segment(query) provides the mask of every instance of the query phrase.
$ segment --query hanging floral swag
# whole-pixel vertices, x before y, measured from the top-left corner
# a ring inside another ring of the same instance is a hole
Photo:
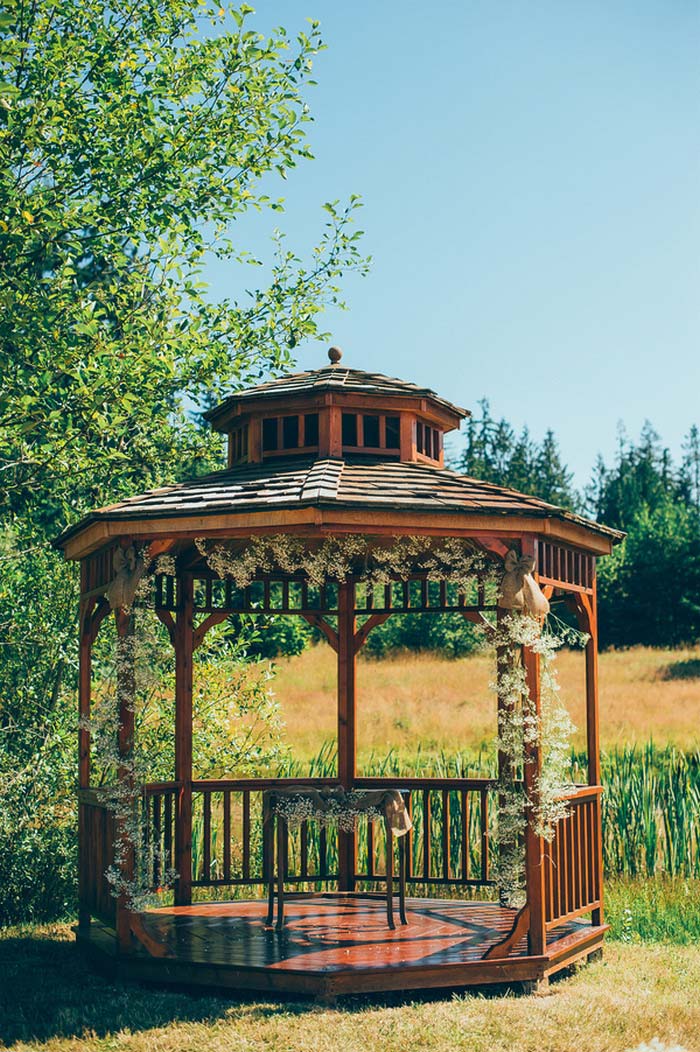
[[[306,539],[283,534],[252,538],[242,549],[197,537],[195,544],[209,566],[219,577],[232,579],[238,588],[245,588],[262,575],[273,573],[305,576],[311,586],[318,587],[330,580],[342,583],[352,576],[358,577],[368,584],[380,586],[422,575],[431,581],[443,581],[454,586],[462,593],[467,593],[477,585],[497,585],[502,575],[494,561],[469,542],[455,538],[434,538],[414,536],[401,536],[386,544],[378,543],[365,536],[353,535],[327,537],[312,547]]]
[[[496,879],[502,900],[509,906],[520,908],[525,903],[525,871],[523,838],[528,822],[537,835],[551,842],[558,822],[568,815],[567,793],[572,789],[570,778],[571,736],[576,729],[562,700],[555,665],[555,652],[564,645],[581,647],[589,637],[551,615],[544,624],[526,613],[509,611],[489,634],[489,642],[495,646],[498,656],[498,674],[491,686],[499,699],[499,724],[496,745],[504,760],[497,783],[498,813]],[[540,712],[539,717],[530,699],[525,666],[521,658],[523,645],[540,656]],[[523,778],[524,766],[539,748],[542,757],[541,771],[528,795]]]

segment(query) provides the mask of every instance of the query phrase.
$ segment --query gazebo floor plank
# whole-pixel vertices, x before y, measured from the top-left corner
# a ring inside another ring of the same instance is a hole
[[[494,903],[427,899],[407,899],[408,925],[388,930],[383,899],[348,895],[320,895],[288,901],[285,911],[286,924],[282,933],[265,927],[266,903],[259,900],[160,908],[139,915],[146,934],[163,948],[164,956],[154,957],[140,945],[133,954],[118,957],[109,933],[94,922],[89,930],[78,933],[79,941],[95,953],[110,957],[122,976],[153,981],[227,987],[233,989],[315,994],[321,997],[388,990],[536,981],[599,949],[606,926],[592,927],[589,922],[574,921],[551,934],[544,957],[528,957],[526,939],[521,940],[506,960],[482,961],[484,953],[511,930],[513,912]]]

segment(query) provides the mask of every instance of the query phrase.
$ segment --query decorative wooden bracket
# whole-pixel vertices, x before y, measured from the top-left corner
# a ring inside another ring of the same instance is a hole
[[[337,653],[339,648],[338,634],[334,628],[329,624],[325,620],[320,614],[310,613],[302,613],[301,615],[308,623],[322,632],[326,638],[333,650]]]
[[[571,592],[564,595],[564,600],[567,607],[576,617],[579,628],[583,631],[590,633],[595,623],[595,614],[591,596],[583,592]]]
[[[485,536],[478,536],[473,538],[486,550],[499,557],[504,559],[508,552],[512,546],[512,541],[510,545],[496,538]]]
[[[173,646],[175,645],[175,620],[171,612],[165,609],[156,608],[155,612],[157,617],[165,627],[168,633],[170,641]]]
[[[210,613],[193,631],[193,652],[203,643],[206,634],[212,627],[225,621],[229,615],[221,611]]]
[[[391,616],[390,612],[372,614],[367,620],[354,634],[354,652],[358,653],[366,641],[367,638],[372,629],[385,622]]]
[[[83,614],[81,628],[81,633],[89,638],[90,646],[94,643],[99,632],[100,626],[110,611],[110,605],[104,596],[101,596],[96,599],[92,598],[86,604]]]
[[[490,948],[482,957],[483,960],[493,960],[502,959],[507,958],[511,950],[526,933],[528,931],[530,922],[530,906],[526,904],[515,916],[512,927],[505,937]]]
[[[141,918],[138,914],[129,913],[129,929],[137,941],[141,943],[152,957],[163,958],[173,957],[172,953],[166,945],[153,938],[146,930],[144,926]]]

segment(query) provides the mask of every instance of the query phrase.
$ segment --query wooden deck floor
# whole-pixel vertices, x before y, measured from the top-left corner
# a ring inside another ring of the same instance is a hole
[[[154,942],[150,954],[143,945],[134,955],[122,959],[126,971],[137,977],[181,982],[329,995],[358,992],[535,980],[598,947],[605,929],[574,921],[557,933],[545,957],[528,957],[526,939],[520,942],[507,960],[483,962],[483,954],[511,929],[514,913],[493,903],[407,899],[408,925],[388,930],[383,899],[328,895],[289,901],[285,908],[286,924],[282,933],[265,927],[266,904],[260,901],[209,903],[150,911],[141,915],[144,930]],[[93,924],[88,940],[95,944],[101,939]]]

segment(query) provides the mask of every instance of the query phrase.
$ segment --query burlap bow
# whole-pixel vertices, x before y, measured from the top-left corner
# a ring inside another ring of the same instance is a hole
[[[498,606],[505,609],[521,611],[538,618],[545,618],[551,606],[532,576],[532,572],[535,568],[535,559],[530,556],[521,556],[512,548],[505,557],[505,566],[506,572],[501,582],[498,600]]]
[[[138,585],[146,570],[146,564],[133,544],[126,548],[116,547],[113,558],[113,568],[115,572],[115,577],[105,590],[105,595],[112,610],[123,609],[129,610],[133,603]]]

